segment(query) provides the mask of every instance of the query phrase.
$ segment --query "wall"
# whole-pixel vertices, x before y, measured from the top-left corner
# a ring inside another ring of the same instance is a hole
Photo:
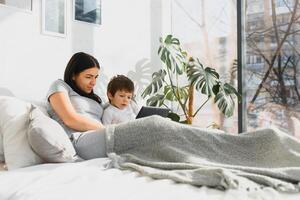
[[[43,98],[51,82],[55,79],[62,78],[65,67],[69,58],[74,52],[83,51],[90,53],[98,59],[102,67],[100,73],[100,77],[95,91],[105,97],[105,92],[106,84],[113,75],[118,74],[124,74],[129,76],[133,79],[137,86],[137,92],[140,93],[151,77],[151,73],[161,65],[157,57],[158,39],[160,35],[169,33],[170,29],[170,14],[169,1],[153,0],[102,0],[102,26],[97,26],[89,25],[74,21],[72,18],[72,5],[71,1],[67,0],[67,36],[64,38],[55,37],[41,34],[41,7],[40,0],[33,0],[33,11],[29,13],[12,8],[0,6],[0,87],[5,87],[13,91],[16,96],[29,99],[39,99]]]

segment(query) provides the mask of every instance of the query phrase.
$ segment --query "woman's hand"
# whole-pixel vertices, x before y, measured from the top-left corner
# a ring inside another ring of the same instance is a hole
[[[91,130],[99,129],[104,128],[104,127],[101,122],[98,122],[94,120],[89,119],[77,113],[71,103],[70,100],[66,94],[62,92],[56,92],[51,95],[48,100],[49,100],[50,104],[55,112],[62,121],[63,121],[66,126],[77,131],[82,131],[80,132]]]

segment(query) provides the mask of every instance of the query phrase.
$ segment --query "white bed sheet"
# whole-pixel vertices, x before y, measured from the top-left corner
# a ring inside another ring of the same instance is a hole
[[[150,178],[142,176],[135,172],[127,171],[123,171],[116,169],[105,169],[105,165],[109,162],[109,158],[100,158],[78,163],[50,164],[46,164],[29,167],[12,171],[0,171],[0,200],[83,200],[103,199],[116,200],[173,200],[197,200],[201,199],[210,200],[265,200],[300,200],[300,194],[281,194],[270,188],[265,189],[262,191],[249,191],[249,192],[234,190],[221,191],[205,187],[196,187],[185,184],[178,184],[170,180],[154,180]]]

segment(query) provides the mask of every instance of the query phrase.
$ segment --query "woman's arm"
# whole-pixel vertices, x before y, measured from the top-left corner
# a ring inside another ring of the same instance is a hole
[[[85,131],[98,129],[100,128],[104,128],[104,126],[99,122],[94,121],[87,118],[77,113],[71,103],[70,100],[65,93],[61,92],[56,92],[51,95],[48,100],[49,100],[50,104],[55,112],[58,116],[64,123],[67,127],[71,128],[77,131]]]

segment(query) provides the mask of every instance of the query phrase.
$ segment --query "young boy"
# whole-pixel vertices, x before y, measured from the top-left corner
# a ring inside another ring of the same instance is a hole
[[[132,106],[131,107],[131,103],[134,91],[134,84],[130,79],[123,75],[118,75],[114,77],[110,80],[110,81],[107,88],[107,94],[109,101],[110,105],[106,108],[105,109],[102,118],[102,122],[104,125],[111,124],[115,124],[130,121],[134,119],[135,119],[136,115]]]

